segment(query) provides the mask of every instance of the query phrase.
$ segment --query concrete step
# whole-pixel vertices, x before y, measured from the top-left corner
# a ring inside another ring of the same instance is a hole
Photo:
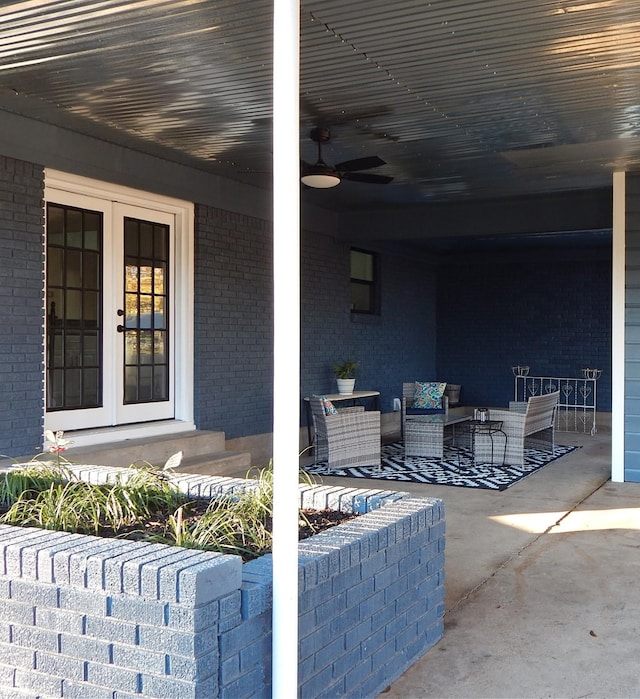
[[[71,448],[63,455],[72,462],[101,465],[126,467],[136,462],[145,462],[162,466],[168,458],[179,451],[183,451],[183,461],[199,459],[213,463],[218,460],[223,461],[230,453],[232,462],[238,459],[244,463],[245,459],[250,464],[250,454],[243,454],[241,460],[237,452],[226,452],[225,447],[225,434],[221,432],[203,431],[198,430],[190,432],[151,439],[142,438],[126,440],[111,444],[103,444],[92,447]]]
[[[177,472],[204,475],[226,476],[242,478],[246,477],[251,467],[251,455],[246,452],[236,452],[227,450],[226,451],[190,457],[183,458],[181,464],[173,470]]]

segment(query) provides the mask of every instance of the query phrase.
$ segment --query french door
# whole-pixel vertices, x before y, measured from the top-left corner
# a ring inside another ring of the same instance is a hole
[[[75,192],[48,190],[46,207],[46,404],[45,427],[54,430],[75,430],[175,418],[175,274],[176,218],[174,213],[125,202],[112,201]]]

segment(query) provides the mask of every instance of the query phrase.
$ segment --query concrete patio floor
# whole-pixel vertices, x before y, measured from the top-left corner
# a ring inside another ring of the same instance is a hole
[[[444,638],[383,693],[379,699],[420,699],[428,697],[626,697],[640,697],[640,675],[637,664],[640,650],[640,484],[611,484],[610,479],[610,434],[584,435],[557,433],[557,443],[583,446],[503,492],[403,483],[402,490],[440,498],[445,502],[447,527],[446,552],[446,610]],[[380,487],[382,482],[356,480],[353,485]],[[323,482],[344,484],[346,479],[324,478]]]

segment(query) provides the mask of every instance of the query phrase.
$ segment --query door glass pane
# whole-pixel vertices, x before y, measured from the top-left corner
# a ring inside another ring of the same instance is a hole
[[[169,399],[168,342],[168,278],[169,226],[126,217],[124,226],[125,242],[125,330],[124,404],[165,401]]]
[[[100,407],[102,403],[101,369],[102,307],[102,257],[103,221],[101,213],[49,203],[47,209],[47,409],[51,411]]]

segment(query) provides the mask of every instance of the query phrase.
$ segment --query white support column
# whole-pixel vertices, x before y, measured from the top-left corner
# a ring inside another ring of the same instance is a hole
[[[625,388],[624,384],[625,376],[625,237],[626,233],[625,216],[626,209],[625,198],[625,172],[614,172],[613,177],[613,216],[612,285],[612,429],[611,459],[612,465],[611,477],[614,482],[624,482],[624,460]]]
[[[273,697],[279,699],[296,699],[298,691],[298,503],[300,371],[300,279],[299,84],[299,0],[274,0],[273,138],[274,276],[274,404],[273,449],[274,499],[273,535],[273,626],[272,647]]]

